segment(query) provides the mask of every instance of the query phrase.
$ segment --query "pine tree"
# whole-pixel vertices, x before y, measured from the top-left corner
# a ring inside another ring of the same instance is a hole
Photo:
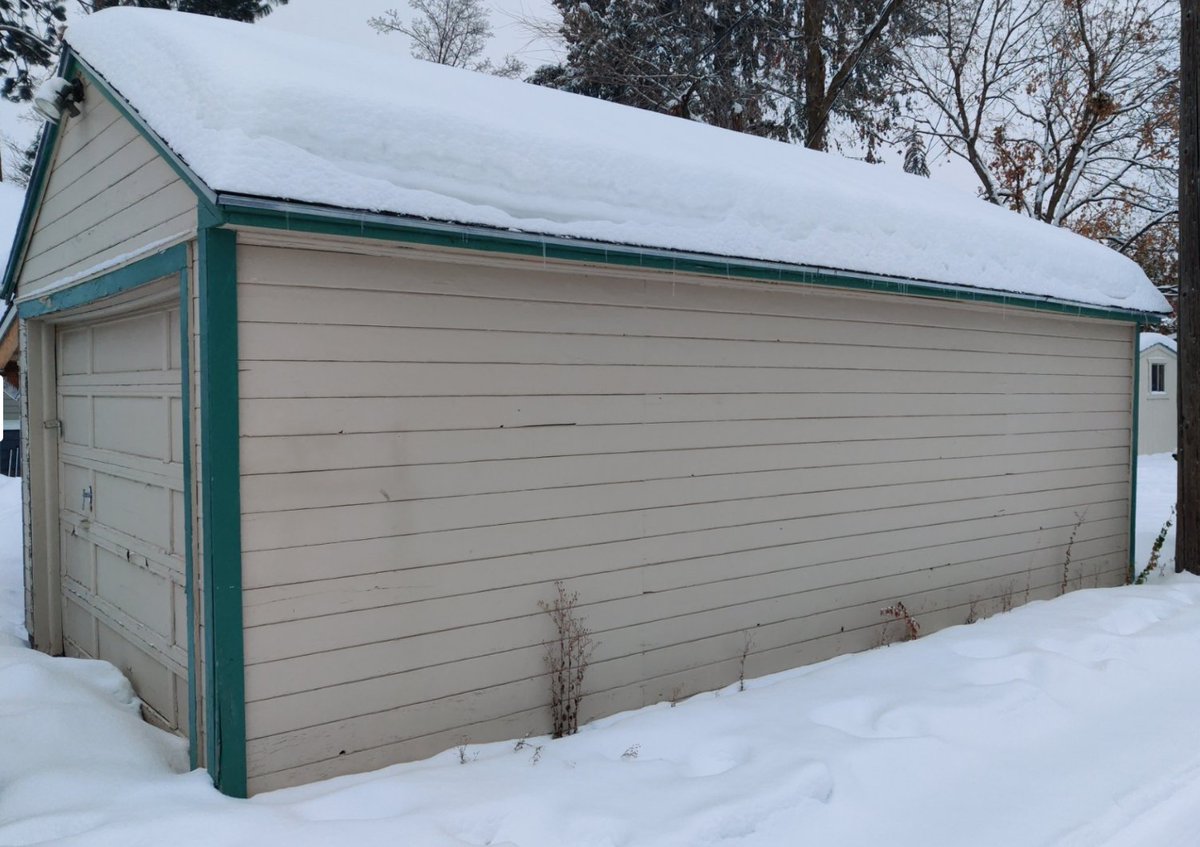
[[[37,81],[32,74],[36,69],[49,67],[56,59],[59,47],[59,28],[66,18],[63,4],[57,0],[0,0],[0,97],[15,102],[31,100]]]
[[[860,138],[870,145],[886,128],[900,107],[886,82],[898,44],[921,26],[920,8],[929,0],[730,0],[718,4],[699,0],[553,0],[563,19],[559,32],[568,49],[562,64],[539,68],[530,81],[745,132],[799,142],[825,150],[831,116],[855,128]]]
[[[919,133],[914,130],[909,137],[905,151],[903,169],[908,173],[928,178],[931,177],[927,162],[927,152],[924,140]]]
[[[94,11],[117,6],[130,6],[147,8],[168,9],[229,19],[248,23],[256,21],[270,13],[274,6],[286,4],[287,0],[79,0],[87,11]]]
[[[779,43],[766,38],[772,20],[782,14],[787,0],[736,0],[715,4],[691,0],[553,0],[562,16],[561,34],[569,49],[563,63],[537,69],[530,81],[607,100],[761,135],[786,138],[788,129],[776,119],[769,79],[770,68],[779,64]]]

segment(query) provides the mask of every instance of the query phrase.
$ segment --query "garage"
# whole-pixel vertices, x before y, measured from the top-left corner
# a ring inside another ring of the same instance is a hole
[[[58,324],[55,338],[59,443],[59,527],[61,542],[61,615],[64,653],[106,660],[125,671],[143,702],[146,720],[183,734],[188,717],[186,580],[185,575],[179,309],[159,307],[101,320],[79,318]]]
[[[294,58],[309,52],[239,24],[113,8],[72,26],[62,73],[80,109],[47,129],[0,296],[17,303],[25,362],[28,629],[35,647],[111,660],[130,676],[154,722],[190,732],[192,757],[225,793],[242,796],[428,756],[450,747],[546,733],[562,700],[546,664],[556,625],[546,607],[567,596],[596,643],[576,704],[585,721],[879,644],[899,602],[930,632],[1014,601],[1051,598],[1069,587],[1119,584],[1130,570],[1137,329],[1170,309],[1139,268],[1101,245],[887,170],[505,80],[363,55],[350,70],[366,89],[331,88]],[[303,166],[279,161],[280,150],[304,150]],[[346,121],[348,103],[378,121]],[[261,69],[277,69],[288,85],[270,86]]]

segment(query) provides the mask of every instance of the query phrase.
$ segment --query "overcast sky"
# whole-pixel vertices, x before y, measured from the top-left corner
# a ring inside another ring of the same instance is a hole
[[[407,0],[290,0],[288,4],[277,8],[258,24],[269,28],[327,38],[375,49],[396,50],[407,56],[409,48],[407,37],[397,33],[379,35],[366,24],[367,19],[393,8],[407,19],[412,15]],[[490,17],[495,35],[487,51],[488,57],[498,60],[507,54],[514,54],[531,69],[553,60],[556,55],[555,45],[531,35],[527,28],[519,24],[522,19],[556,17],[557,13],[549,0],[497,0],[485,4],[491,11]]]

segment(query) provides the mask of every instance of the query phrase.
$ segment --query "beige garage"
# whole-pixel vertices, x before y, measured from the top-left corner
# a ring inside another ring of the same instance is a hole
[[[122,7],[90,16],[68,33],[65,97],[79,110],[47,131],[4,289],[20,305],[28,429],[28,619],[37,647],[109,658],[128,672],[152,719],[191,737],[194,757],[229,794],[253,793],[425,756],[453,746],[549,731],[545,644],[554,634],[540,606],[564,583],[598,642],[584,682],[586,720],[878,644],[884,606],[901,599],[928,630],[1060,590],[1068,557],[1070,587],[1120,584],[1130,570],[1137,331],[1167,307],[1137,267],[1103,247],[903,175],[781,145],[492,78],[367,55],[347,59],[360,88],[330,92],[304,61],[308,43],[227,22]],[[209,62],[212,42],[256,64]]]

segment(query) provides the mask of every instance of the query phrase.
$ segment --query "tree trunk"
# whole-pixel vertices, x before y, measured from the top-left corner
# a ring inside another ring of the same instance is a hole
[[[812,149],[825,150],[827,146],[826,73],[825,62],[821,41],[826,11],[826,0],[804,0],[803,34],[805,47],[804,89],[806,146]]]
[[[1200,0],[1182,0],[1179,195],[1180,239],[1179,247],[1178,348],[1178,464],[1176,570],[1200,574],[1200,362],[1196,359],[1200,350],[1200,192],[1200,126],[1198,108],[1200,92],[1200,29],[1197,18]]]

